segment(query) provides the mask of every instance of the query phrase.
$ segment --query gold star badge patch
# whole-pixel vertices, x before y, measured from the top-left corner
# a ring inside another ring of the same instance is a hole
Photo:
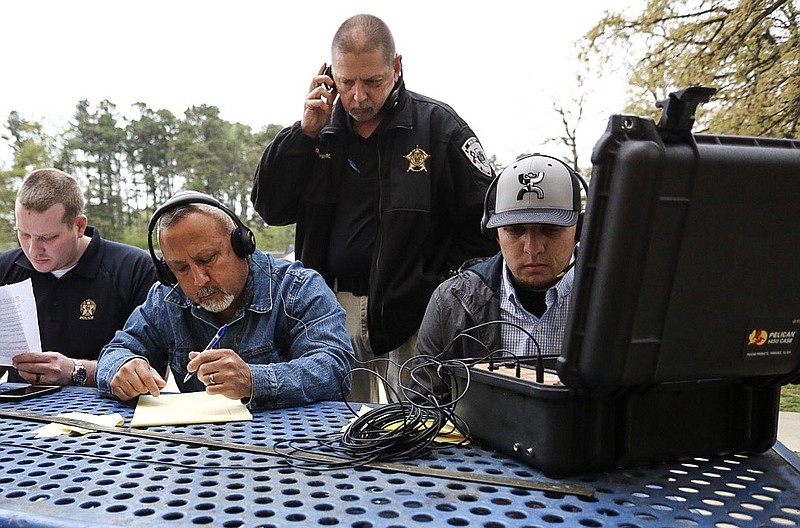
[[[96,303],[93,299],[87,298],[80,305],[80,320],[93,320],[97,307]]]
[[[428,172],[425,163],[431,156],[423,150],[417,145],[416,147],[403,157],[409,161],[409,167],[406,172],[419,172],[423,171]]]

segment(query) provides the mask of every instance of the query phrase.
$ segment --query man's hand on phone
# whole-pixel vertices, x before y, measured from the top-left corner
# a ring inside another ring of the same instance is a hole
[[[333,78],[327,74],[330,70],[326,63],[323,63],[318,72],[313,78],[307,95],[304,104],[304,110],[301,122],[301,128],[304,134],[315,139],[322,128],[329,122],[337,94]]]

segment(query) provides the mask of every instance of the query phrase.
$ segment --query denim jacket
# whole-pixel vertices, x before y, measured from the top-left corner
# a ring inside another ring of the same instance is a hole
[[[232,348],[249,364],[252,374],[253,390],[251,399],[242,399],[250,408],[276,408],[296,406],[327,399],[340,399],[350,391],[350,376],[354,355],[345,327],[345,314],[333,293],[319,274],[297,262],[279,261],[257,249],[248,259],[249,269],[246,291],[250,298],[228,322],[228,328],[217,348]],[[215,315],[192,303],[179,287],[156,283],[150,289],[146,301],[131,314],[124,327],[101,351],[97,367],[96,381],[101,395],[111,397],[110,383],[121,366],[134,357],[144,358],[163,376],[169,364],[181,392],[201,391],[206,388],[196,375],[183,384],[190,351],[202,351],[219,328]]]

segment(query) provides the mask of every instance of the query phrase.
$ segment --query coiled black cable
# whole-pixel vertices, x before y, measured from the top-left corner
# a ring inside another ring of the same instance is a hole
[[[283,452],[285,463],[293,466],[319,470],[355,467],[379,461],[411,460],[421,457],[437,447],[433,444],[439,434],[460,433],[466,442],[470,441],[469,430],[455,412],[457,405],[469,388],[471,380],[470,368],[476,364],[490,362],[499,359],[515,361],[518,368],[529,358],[520,358],[503,350],[491,350],[470,332],[491,324],[511,324],[526,333],[535,345],[537,353],[532,359],[536,362],[537,374],[542,368],[542,354],[539,345],[531,334],[515,324],[502,321],[489,321],[466,329],[458,333],[443,351],[435,356],[420,355],[412,357],[401,365],[387,358],[372,361],[388,361],[401,371],[399,392],[382,376],[367,366],[353,368],[350,372],[366,371],[380,379],[391,403],[379,405],[360,415],[343,396],[343,400],[354,417],[351,423],[341,433],[319,438],[306,438],[285,440],[277,443],[276,449]],[[484,357],[469,359],[443,359],[459,339],[474,340],[486,349]],[[427,387],[457,387],[444,401],[436,392]],[[403,383],[403,373],[407,373],[411,382],[407,385]],[[466,381],[462,384],[455,383],[460,373]],[[321,461],[320,454],[329,456]]]

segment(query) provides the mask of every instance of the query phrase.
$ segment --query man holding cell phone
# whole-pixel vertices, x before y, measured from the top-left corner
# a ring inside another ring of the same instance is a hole
[[[406,89],[402,68],[402,56],[397,53],[392,33],[384,21],[369,14],[358,14],[341,23],[331,42],[331,67],[324,63],[313,77],[305,97],[301,120],[281,131],[267,147],[256,171],[251,198],[256,210],[269,225],[296,224],[296,257],[322,274],[347,312],[347,325],[360,367],[354,373],[350,400],[377,402],[381,398],[378,374],[388,381],[388,399],[399,393],[408,373],[398,367],[413,355],[415,337],[432,291],[468,258],[493,255],[499,249],[495,241],[481,235],[479,227],[483,198],[494,172],[474,131],[454,110],[444,103]]]

